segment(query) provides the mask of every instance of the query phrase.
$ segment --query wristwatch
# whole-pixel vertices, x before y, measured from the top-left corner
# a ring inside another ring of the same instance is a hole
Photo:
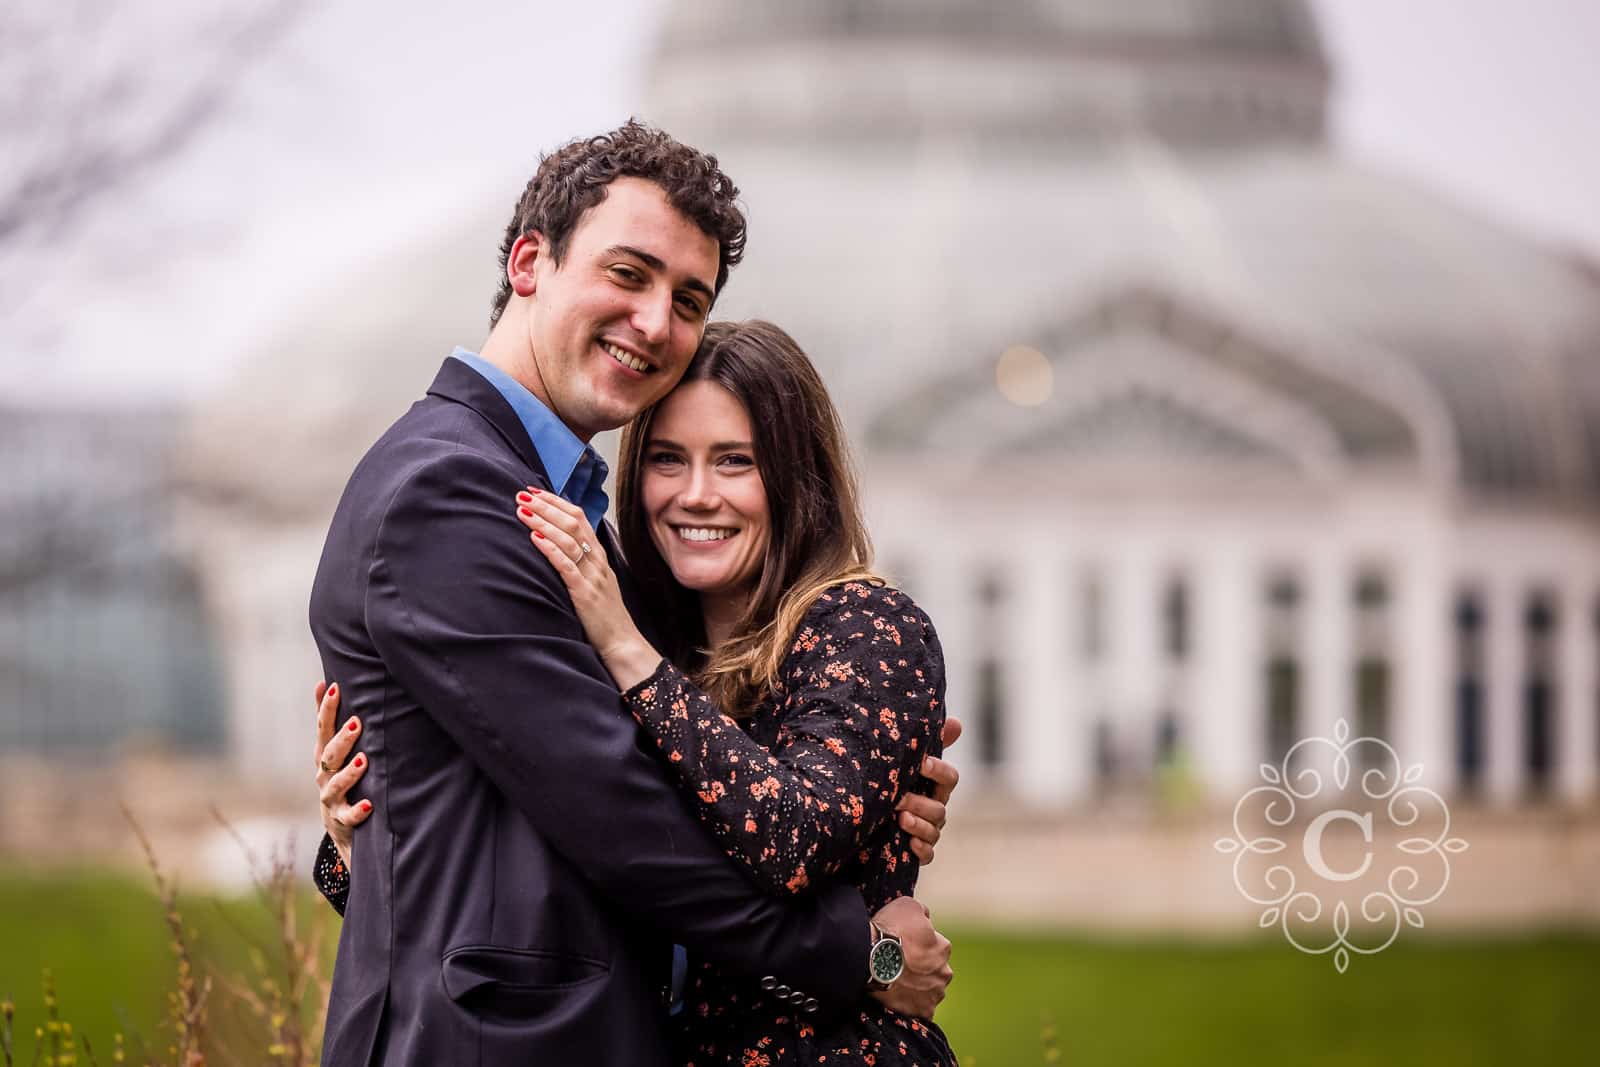
[[[887,990],[902,974],[905,966],[905,958],[902,943],[898,936],[879,927],[875,922],[870,922],[873,938],[869,953],[868,966],[868,990],[879,991]]]

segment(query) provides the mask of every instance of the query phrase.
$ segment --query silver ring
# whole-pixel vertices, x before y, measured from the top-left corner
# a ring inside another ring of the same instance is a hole
[[[582,556],[587,556],[591,551],[591,546],[586,542],[580,542],[579,544]]]

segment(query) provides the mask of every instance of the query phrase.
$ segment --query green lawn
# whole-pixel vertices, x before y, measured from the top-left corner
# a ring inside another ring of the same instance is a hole
[[[1307,957],[1269,938],[1227,943],[1117,940],[1056,933],[1008,933],[961,927],[947,931],[955,942],[957,977],[939,1019],[968,1067],[1015,1067],[1046,1062],[1044,1027],[1053,1026],[1062,1064],[1254,1064],[1561,1065],[1600,1062],[1600,1012],[1592,1005],[1600,982],[1600,933],[1465,939],[1406,938],[1376,957],[1357,957],[1341,976],[1328,957]],[[18,1002],[18,1063],[31,1062],[33,1025],[43,1020],[39,971],[49,965],[58,985],[62,1014],[104,1051],[115,1029],[155,1041],[173,969],[160,909],[144,878],[104,874],[38,876],[0,873],[0,995],[10,992]],[[261,915],[252,901],[194,900],[185,903],[186,924],[196,929],[200,954],[246,977],[251,967],[246,940],[267,944]]]

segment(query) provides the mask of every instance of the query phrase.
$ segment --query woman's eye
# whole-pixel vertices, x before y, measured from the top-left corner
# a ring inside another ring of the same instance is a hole
[[[753,466],[754,462],[752,457],[740,454],[729,454],[721,458],[721,462],[725,465],[729,465],[739,467],[746,467]]]
[[[647,460],[651,465],[658,466],[675,465],[681,463],[681,457],[673,453],[667,452],[656,452],[649,455]]]

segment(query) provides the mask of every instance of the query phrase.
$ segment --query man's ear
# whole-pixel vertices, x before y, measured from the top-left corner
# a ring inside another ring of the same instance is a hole
[[[506,267],[508,279],[514,293],[525,298],[535,294],[537,286],[536,268],[540,265],[540,259],[549,255],[548,246],[542,234],[537,231],[531,231],[516,240],[509,254]]]

